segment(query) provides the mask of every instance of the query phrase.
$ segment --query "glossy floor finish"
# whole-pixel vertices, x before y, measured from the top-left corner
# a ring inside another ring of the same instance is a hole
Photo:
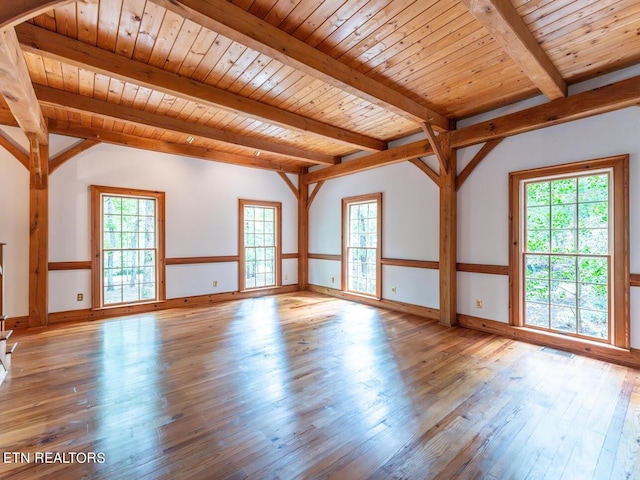
[[[431,321],[306,292],[224,303],[209,308],[177,309],[159,313],[58,327],[38,332],[17,332],[20,348],[14,359],[13,370],[0,389],[0,478],[23,479],[55,478],[62,479],[244,479],[359,478],[614,479],[640,478],[640,371],[467,330],[443,327]]]

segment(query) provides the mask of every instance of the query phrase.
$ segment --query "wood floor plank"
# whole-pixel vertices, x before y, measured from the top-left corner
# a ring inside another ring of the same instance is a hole
[[[640,371],[470,330],[444,327],[434,321],[307,292],[227,302],[207,308],[183,308],[140,315],[15,332],[21,347],[13,361],[13,369],[0,388],[0,452],[30,454],[29,463],[0,456],[0,478],[34,480],[47,478],[142,479],[369,479],[482,478],[491,479],[640,478]],[[44,452],[104,454],[104,462],[34,462],[35,454]]]

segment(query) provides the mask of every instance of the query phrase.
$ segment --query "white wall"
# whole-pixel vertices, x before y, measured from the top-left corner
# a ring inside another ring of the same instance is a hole
[[[632,273],[640,273],[640,258],[637,247],[640,243],[640,131],[640,108],[633,107],[507,138],[484,159],[461,188],[458,194],[458,262],[508,265],[508,172],[624,154],[630,154],[630,268]],[[458,273],[458,312],[502,322],[508,322],[508,282],[506,276],[466,273]],[[640,349],[640,288],[631,288],[631,346]],[[573,93],[640,74],[640,67],[634,67],[602,78],[571,87]],[[458,150],[458,170],[461,171],[479,147]],[[504,109],[461,122],[459,126],[475,123],[507,112]],[[507,107],[510,112],[532,104],[541,103],[539,97],[524,104]],[[475,298],[483,299],[483,309],[476,308]]]
[[[4,250],[4,314],[11,316],[22,316],[28,314],[28,273],[29,251],[29,172],[17,159],[7,152],[4,148],[0,147],[0,243],[6,243]],[[19,129],[8,127],[2,127],[2,131],[16,141],[23,149],[28,150],[28,141]]]
[[[508,265],[508,172],[557,164],[561,164],[622,154],[630,154],[630,238],[631,250],[630,265],[632,273],[640,273],[640,258],[636,246],[640,244],[640,165],[640,141],[638,129],[640,122],[640,108],[633,107],[508,138],[503,141],[474,171],[459,191],[458,198],[458,262]],[[458,312],[508,323],[508,285],[501,276],[459,273]],[[637,309],[631,316],[633,347],[640,348],[640,322]],[[483,310],[475,309],[475,298],[483,298]],[[631,291],[636,305],[639,298],[635,288]]]
[[[342,198],[364,194],[382,192],[382,212],[383,218],[382,257],[415,260],[438,260],[439,193],[435,184],[418,168],[407,162],[396,164],[325,182],[315,198],[310,210],[309,253],[341,255],[341,228]],[[439,308],[438,272],[421,269],[402,267],[384,266],[382,274],[383,298],[435,308]],[[340,261],[312,259],[309,263],[309,280],[311,284],[340,289]],[[396,286],[396,294],[391,292],[392,286]]]
[[[297,253],[297,199],[279,176],[274,172],[102,144],[79,155],[62,166],[50,176],[49,262],[90,261],[90,188],[91,184],[162,191],[166,192],[166,257],[221,256],[238,254],[238,198],[282,202],[283,232],[282,245],[283,253]],[[7,242],[6,315],[19,316],[28,314],[28,171],[14,158],[0,148],[0,201],[11,208],[0,208],[0,242]],[[189,265],[167,266],[166,278],[168,298],[234,291],[238,289],[238,263],[217,263]],[[51,312],[87,308],[91,305],[89,271],[54,271],[49,274],[49,308]],[[283,284],[297,284],[297,259],[283,260]],[[53,135],[50,154],[54,154],[78,140]],[[82,303],[76,300],[77,293],[85,294]],[[212,285],[214,280],[219,281],[216,289]],[[14,135],[15,129],[6,129]]]

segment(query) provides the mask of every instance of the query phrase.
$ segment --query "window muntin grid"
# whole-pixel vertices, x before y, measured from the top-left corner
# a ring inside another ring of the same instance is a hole
[[[347,255],[347,290],[358,293],[369,295],[376,295],[377,290],[378,250],[378,201],[372,201],[348,204],[347,237],[346,251]]]
[[[277,213],[276,207],[251,205],[243,205],[244,271],[244,289],[259,288],[273,286],[277,284]]]
[[[522,261],[524,280],[524,325],[598,340],[610,340],[611,229],[610,172],[548,179],[537,179],[524,183],[524,204],[523,218],[525,243]]]

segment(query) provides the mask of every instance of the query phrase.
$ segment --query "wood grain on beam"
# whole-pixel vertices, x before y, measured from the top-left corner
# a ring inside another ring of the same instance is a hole
[[[8,0],[3,0],[0,12],[0,29],[15,26],[38,15],[59,7],[64,6],[68,4],[75,3],[76,0],[22,0],[18,1]]]
[[[458,191],[469,176],[472,172],[480,163],[496,146],[502,142],[503,138],[498,138],[487,142],[465,167],[462,171],[457,177],[456,182],[456,191]]]
[[[92,139],[86,139],[79,142],[67,149],[60,153],[50,160],[49,165],[49,173],[51,174],[67,161],[85,151],[100,143],[100,141]]]
[[[206,2],[199,0],[152,0],[156,3],[190,20],[282,63],[305,73],[381,107],[418,122],[426,121],[444,131],[449,129],[449,120],[427,107],[376,81],[316,49],[280,29],[225,0],[210,0]]]
[[[29,169],[29,154],[25,151],[17,144],[13,140],[13,139],[4,133],[5,132],[0,131],[0,146],[2,146],[25,166],[25,168]]]
[[[386,142],[321,122],[244,97],[232,93],[170,72],[84,43],[30,24],[22,24],[15,29],[24,50],[33,53],[97,73],[142,86],[147,88],[213,108],[220,108],[268,123],[334,140],[361,149],[376,151],[385,150],[387,146]]]
[[[15,118],[11,112],[11,111],[4,108],[3,108],[1,109],[0,110],[0,125],[4,125],[16,127],[20,127],[19,126]]]
[[[30,162],[29,245],[29,327],[35,327],[47,325],[48,306],[48,150],[48,144],[40,144],[38,136],[34,133],[28,133],[30,144]]]
[[[447,164],[441,145],[440,140],[436,135],[431,125],[422,121],[421,127],[425,133],[434,152],[439,164],[440,172],[446,172]]]
[[[81,270],[90,270],[92,267],[92,262],[89,260],[85,261],[78,261],[56,262],[48,262],[48,270],[51,271]]]
[[[60,124],[55,121],[50,121],[50,131],[53,133],[81,138],[98,140],[105,143],[127,146],[152,151],[197,158],[207,160],[244,166],[300,174],[301,168],[286,165],[252,156],[245,156],[217,151],[213,149],[184,145],[131,135],[88,127],[76,126],[65,124]]]
[[[47,128],[45,120],[37,100],[25,60],[13,26],[0,31],[0,93],[4,98],[19,125],[25,133],[33,133],[37,135],[40,144],[46,144],[48,140]]]
[[[456,151],[451,148],[450,132],[444,132],[441,137],[444,157],[447,167],[440,175],[440,187],[439,252],[439,280],[440,290],[439,294],[440,302],[439,317],[442,324],[452,326],[457,324],[457,282],[456,278],[457,240],[457,193],[455,189],[456,177]]]
[[[140,110],[118,104],[38,85],[34,86],[39,101],[43,105],[89,114],[155,128],[161,130],[196,136],[203,138],[259,150],[283,157],[287,159],[294,159],[317,164],[335,164],[338,159],[329,155],[313,152],[263,139],[237,134],[168,116]]]
[[[409,144],[389,149],[385,151],[372,154],[329,167],[314,171],[307,174],[303,175],[303,182],[310,184],[355,173],[420,157],[433,154],[431,147],[428,140],[421,140]]]
[[[436,185],[440,185],[440,175],[433,170],[419,158],[415,158],[408,161],[413,164],[427,175]]]
[[[165,261],[166,265],[184,265],[199,264],[220,263],[224,263],[239,262],[239,255],[233,255],[231,256],[215,256],[193,257],[184,257],[166,258]]]
[[[596,115],[634,106],[640,102],[640,75],[632,78],[556,100],[547,103],[456,130],[452,134],[452,147],[460,148],[484,142],[493,139],[511,136]]]
[[[534,37],[523,20],[513,6],[510,0],[462,0],[470,12],[489,32],[502,48],[522,69],[525,75],[550,99],[556,99],[567,96],[567,85],[559,72]]]
[[[298,209],[298,269],[298,286],[300,290],[304,290],[308,287],[309,265],[308,253],[309,249],[309,185],[302,183],[299,179],[298,197],[298,201],[297,205]]]

